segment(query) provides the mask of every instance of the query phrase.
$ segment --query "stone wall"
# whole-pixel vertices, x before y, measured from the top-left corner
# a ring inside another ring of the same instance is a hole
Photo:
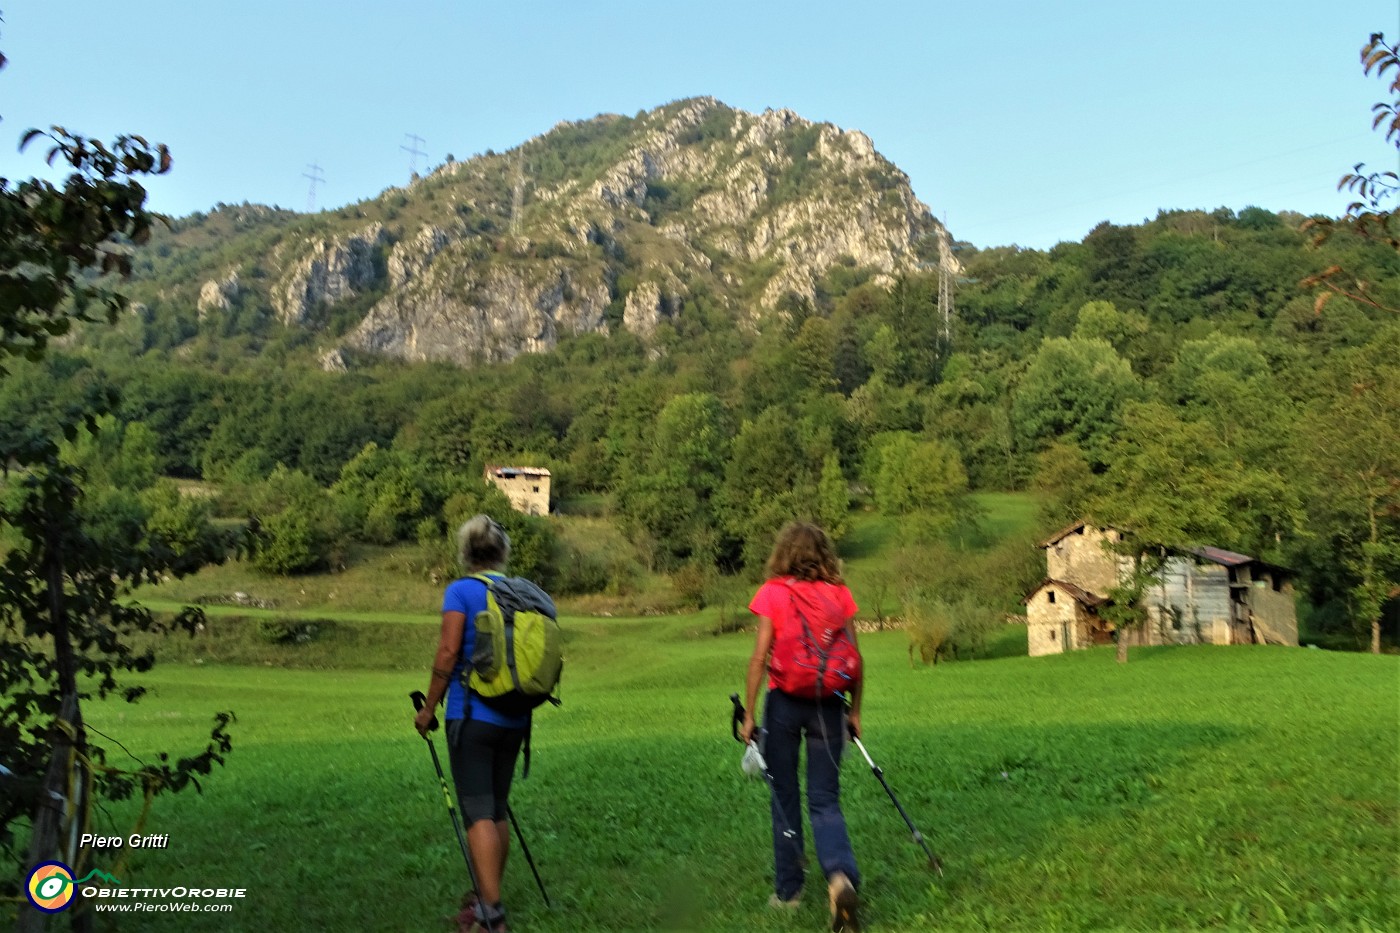
[[[1123,559],[1104,547],[1105,542],[1121,541],[1121,533],[1112,529],[1103,529],[1088,525],[1083,525],[1046,547],[1047,573],[1048,578],[1068,581],[1087,591],[1102,596],[1119,581],[1119,566]]]

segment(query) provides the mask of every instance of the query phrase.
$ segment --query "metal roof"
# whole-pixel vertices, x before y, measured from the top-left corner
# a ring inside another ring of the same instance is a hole
[[[547,476],[552,475],[548,469],[541,467],[492,466],[486,466],[487,472],[502,476],[508,477],[516,475]]]
[[[1205,546],[1194,548],[1188,548],[1187,552],[1203,559],[1226,566],[1232,567],[1256,562],[1255,558],[1245,555],[1210,546]]]
[[[1046,587],[1052,585],[1063,590],[1075,600],[1091,608],[1096,608],[1112,601],[1107,597],[1098,595],[1085,590],[1074,584],[1051,578],[1046,578],[1026,595],[1020,602],[1026,603],[1037,593]]]

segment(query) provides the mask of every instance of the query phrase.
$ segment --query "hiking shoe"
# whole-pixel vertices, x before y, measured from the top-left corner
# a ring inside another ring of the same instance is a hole
[[[505,910],[498,904],[493,907],[490,905],[478,904],[477,915],[474,924],[470,929],[470,933],[508,933]]]
[[[860,928],[857,913],[859,905],[859,898],[853,884],[843,872],[834,872],[829,879],[829,896],[831,915],[831,930],[835,933],[858,933]]]
[[[795,910],[799,908],[801,904],[801,892],[800,890],[789,899],[782,899],[779,895],[775,893],[770,896],[768,903],[770,908],[778,909]]]
[[[469,891],[462,897],[461,908],[455,919],[457,930],[461,933],[469,933],[476,924],[479,900],[475,891]]]

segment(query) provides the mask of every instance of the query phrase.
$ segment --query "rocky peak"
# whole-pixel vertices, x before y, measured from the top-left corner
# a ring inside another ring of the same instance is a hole
[[[286,326],[320,328],[329,310],[369,295],[375,301],[339,345],[408,359],[497,360],[551,349],[561,336],[621,326],[654,345],[658,329],[681,317],[696,290],[743,323],[771,314],[787,295],[813,296],[822,277],[836,264],[862,266],[883,282],[918,268],[923,242],[942,230],[901,171],[884,159],[866,134],[808,120],[786,108],[751,114],[699,96],[631,117],[612,115],[565,123],[513,150],[454,162],[351,208],[304,218],[286,235],[258,259],[258,275],[207,272],[197,290],[200,311],[226,306],[244,289],[265,290],[267,302]],[[324,356],[323,364],[339,367],[358,356]]]

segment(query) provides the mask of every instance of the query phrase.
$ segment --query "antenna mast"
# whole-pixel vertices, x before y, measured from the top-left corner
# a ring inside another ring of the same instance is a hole
[[[517,152],[513,185],[510,229],[513,236],[518,234],[521,210],[523,202],[524,181],[523,162],[523,146]]]
[[[940,226],[937,236],[939,256],[939,285],[938,308],[942,324],[942,337],[946,355],[951,353],[951,321],[955,314],[954,301],[954,280],[961,268],[953,253],[946,222]]]
[[[310,179],[307,207],[308,214],[316,212],[316,184],[325,182],[321,167],[314,163],[307,166],[308,171],[303,173],[303,177]]]
[[[417,167],[417,161],[419,156],[425,156],[428,154],[420,149],[425,140],[415,134],[405,134],[406,139],[410,140],[410,145],[400,145],[401,150],[408,152],[410,156],[410,181],[418,174]]]

